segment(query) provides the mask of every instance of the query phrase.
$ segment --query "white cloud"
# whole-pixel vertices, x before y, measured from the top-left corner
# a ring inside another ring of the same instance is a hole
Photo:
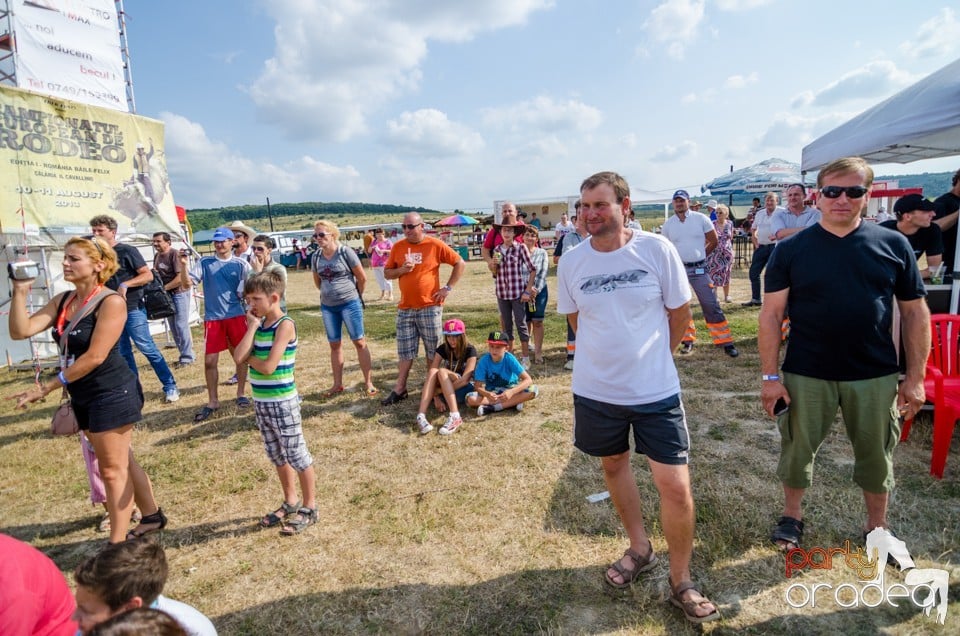
[[[387,122],[386,141],[398,152],[429,157],[448,157],[468,154],[483,149],[484,141],[481,135],[466,126],[449,120],[445,113],[435,109],[421,109],[414,112],[403,112],[398,119]]]
[[[758,136],[755,145],[756,149],[781,148],[797,148],[808,143],[820,135],[850,119],[856,113],[848,112],[834,112],[823,115],[817,116],[802,116],[791,113],[778,113],[766,130]]]
[[[260,75],[247,89],[257,108],[260,119],[281,128],[291,138],[347,140],[367,130],[366,116],[388,100],[416,88],[421,80],[420,66],[427,53],[427,40],[460,42],[470,39],[480,32],[523,23],[532,12],[553,6],[552,0],[447,0],[442,3],[407,0],[274,0],[263,4],[276,21],[274,56],[266,61]]]
[[[755,9],[772,3],[773,0],[716,0],[717,8],[724,11],[743,11]]]
[[[159,115],[165,123],[165,158],[177,202],[188,207],[220,206],[261,201],[267,196],[283,197],[289,200],[350,200],[362,193],[364,189],[358,170],[351,166],[335,166],[306,155],[279,165],[268,162],[258,162],[238,154],[223,143],[210,139],[202,126],[174,113],[164,112]]]
[[[653,41],[666,46],[668,55],[676,59],[683,59],[686,45],[696,34],[698,27],[704,16],[704,0],[667,0],[651,11],[649,18],[644,22],[643,27]]]
[[[698,99],[697,93],[688,93],[681,98],[681,103],[686,104],[695,103]]]
[[[899,70],[893,61],[879,60],[849,72],[817,91],[805,91],[795,96],[791,103],[794,108],[805,106],[832,106],[850,100],[885,97],[919,79],[908,72]]]
[[[960,39],[960,22],[956,19],[953,9],[945,7],[940,10],[938,15],[921,24],[915,36],[899,45],[900,51],[914,58],[929,57],[935,57],[952,53]]]
[[[741,75],[732,75],[727,78],[724,84],[724,88],[731,89],[738,89],[746,87],[748,85],[758,82],[759,77],[757,72],[751,72],[750,74],[745,76]]]
[[[598,109],[576,100],[559,101],[547,96],[540,96],[509,106],[484,109],[482,115],[483,123],[491,128],[515,134],[524,134],[534,132],[553,133],[574,131],[585,132],[596,129],[602,121],[602,114]]]
[[[689,140],[685,140],[677,145],[666,145],[659,149],[651,158],[652,161],[669,162],[696,155],[698,148],[697,144],[693,141]]]

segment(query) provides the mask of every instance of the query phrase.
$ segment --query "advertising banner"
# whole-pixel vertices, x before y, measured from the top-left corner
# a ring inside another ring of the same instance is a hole
[[[157,120],[0,86],[0,232],[7,235],[25,233],[32,243],[62,244],[65,237],[89,232],[89,218],[99,214],[109,214],[118,220],[120,235],[134,233],[150,236],[154,231],[166,231],[174,235],[181,235],[165,163],[163,123]]]
[[[128,107],[115,0],[9,0],[12,11],[11,22],[16,42],[16,76],[18,87],[92,105],[127,111]]]

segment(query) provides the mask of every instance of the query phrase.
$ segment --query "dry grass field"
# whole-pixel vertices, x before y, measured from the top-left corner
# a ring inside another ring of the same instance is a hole
[[[664,561],[626,593],[608,593],[602,581],[603,568],[626,548],[625,538],[609,500],[589,504],[585,496],[606,490],[596,461],[572,449],[569,374],[564,371],[564,321],[553,312],[548,316],[546,364],[531,371],[542,393],[522,411],[479,418],[467,413],[464,426],[452,437],[416,434],[414,420],[424,364],[415,364],[409,400],[389,409],[364,396],[354,350],[346,345],[348,392],[326,400],[320,393],[331,384],[328,350],[309,273],[291,271],[288,301],[301,335],[297,369],[307,439],[317,470],[320,523],[292,539],[256,527],[256,521],[281,501],[277,478],[262,449],[252,413],[232,407],[233,387],[220,387],[225,404],[212,420],[194,425],[192,415],[206,400],[200,363],[178,374],[182,400],[166,406],[156,377],[140,357],[147,402],[133,441],[171,523],[162,537],[172,569],[165,593],[194,605],[211,617],[222,634],[530,634],[668,634],[696,632],[666,600],[667,553],[656,514],[658,502],[643,457],[634,460],[654,545]],[[782,501],[774,471],[780,443],[775,424],[760,411],[755,309],[739,306],[750,295],[745,270],[737,269],[728,316],[742,355],[735,361],[704,343],[705,327],[693,356],[677,359],[693,446],[691,467],[698,520],[694,572],[724,616],[702,630],[717,634],[940,634],[960,631],[958,548],[960,544],[960,459],[954,449],[943,481],[928,474],[931,430],[929,419],[920,419],[896,455],[898,481],[889,519],[921,567],[948,569],[953,582],[945,627],[903,599],[898,607],[841,607],[822,590],[814,607],[792,608],[784,599],[789,585],[857,583],[843,564],[786,579],[784,557],[767,540]],[[94,529],[101,513],[90,506],[77,439],[48,437],[52,401],[18,413],[6,399],[0,407],[0,530],[39,547],[67,573],[106,541]],[[805,547],[859,545],[863,503],[851,480],[852,456],[839,426],[823,447],[806,507]],[[481,262],[471,261],[444,314],[464,318],[472,341],[482,343],[497,321],[492,284]],[[373,282],[368,285],[366,323],[374,360],[374,379],[384,395],[395,379],[394,306],[372,300],[379,295]],[[0,395],[12,395],[32,382],[29,373],[1,372]],[[887,568],[888,586],[903,576]],[[221,377],[230,377],[229,364],[222,360]]]

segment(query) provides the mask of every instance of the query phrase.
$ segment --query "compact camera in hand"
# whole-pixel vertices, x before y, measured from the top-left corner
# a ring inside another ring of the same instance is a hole
[[[39,278],[39,265],[35,262],[27,260],[10,263],[7,266],[9,277],[14,280],[27,280]]]

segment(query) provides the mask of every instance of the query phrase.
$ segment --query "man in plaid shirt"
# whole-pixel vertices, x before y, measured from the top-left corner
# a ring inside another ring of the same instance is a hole
[[[526,306],[535,296],[534,282],[536,270],[526,245],[513,239],[517,232],[523,232],[525,226],[520,221],[506,220],[500,225],[495,227],[500,233],[504,242],[495,248],[494,259],[496,265],[495,288],[503,330],[507,335],[512,350],[513,342],[513,326],[515,320],[521,343],[521,363],[526,370],[530,368],[529,351],[529,333],[526,317]]]

